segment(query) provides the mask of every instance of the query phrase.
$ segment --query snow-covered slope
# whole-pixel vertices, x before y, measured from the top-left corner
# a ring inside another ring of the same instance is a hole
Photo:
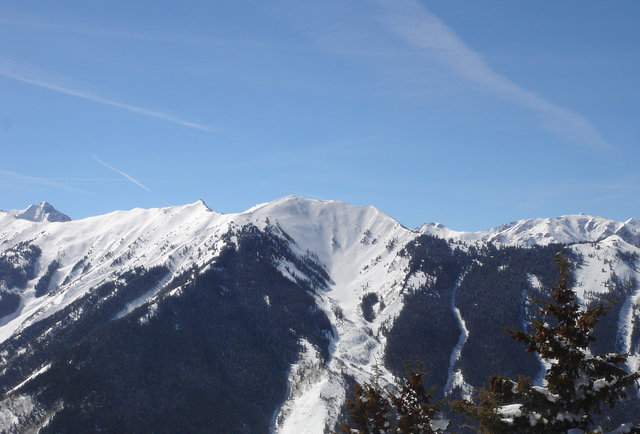
[[[384,324],[389,325],[402,306],[401,291],[405,284],[407,260],[398,255],[399,249],[417,235],[374,207],[359,207],[335,201],[312,201],[290,196],[253,209],[249,214],[254,221],[268,219],[278,225],[294,239],[300,255],[310,252],[325,266],[332,280],[330,286],[318,294],[318,304],[333,322],[335,329],[331,359],[326,366],[320,367],[309,362],[314,353],[311,349],[303,354],[300,366],[316,366],[314,375],[310,375],[304,370],[291,370],[297,381],[309,378],[290,395],[277,418],[276,428],[281,432],[322,432],[326,425],[336,420],[345,395],[344,374],[352,375],[361,381],[371,376],[375,365],[383,358],[385,340],[379,329]],[[376,294],[377,300],[374,307],[377,313],[371,321],[364,319],[361,304],[365,294]],[[391,381],[392,377],[387,371],[387,378]]]
[[[423,291],[431,292],[434,303],[442,303],[452,322],[455,339],[443,358],[449,361],[446,393],[472,387],[465,380],[465,347],[478,331],[463,317],[470,312],[460,307],[459,300],[471,286],[465,273],[482,259],[480,255],[459,266],[442,298],[438,293],[438,276],[444,268],[435,257],[433,276],[421,268],[429,254],[418,264],[406,248],[418,242],[421,236],[430,235],[448,240],[451,252],[456,248],[468,252],[469,244],[482,245],[530,246],[556,243],[571,244],[570,248],[581,260],[575,274],[578,295],[584,304],[620,293],[624,300],[615,312],[617,347],[633,354],[628,367],[640,370],[639,320],[640,316],[640,262],[640,221],[632,219],[622,222],[581,215],[525,220],[474,233],[453,231],[440,224],[426,224],[414,232],[375,208],[355,206],[336,201],[321,201],[289,196],[233,214],[222,214],[211,210],[201,201],[177,207],[120,211],[76,221],[50,221],[56,215],[44,201],[38,208],[12,213],[0,212],[0,266],[7,276],[0,275],[0,311],[7,310],[0,320],[0,344],[11,341],[28,327],[55,315],[108,282],[119,281],[123,273],[141,267],[165,266],[169,273],[153,287],[121,308],[113,319],[142,314],[141,319],[153,316],[166,286],[190,269],[191,279],[209,267],[214,267],[223,250],[238,248],[238,230],[250,226],[281,239],[294,256],[281,255],[274,266],[280,274],[293,282],[318,282],[303,265],[306,260],[327,272],[328,280],[313,284],[315,303],[331,322],[329,357],[324,361],[322,349],[302,338],[299,359],[288,371],[289,394],[273,416],[272,427],[276,432],[321,432],[333,428],[346,397],[347,377],[364,382],[379,368],[382,381],[394,382],[393,374],[384,364],[388,333],[405,307],[405,294]],[[1,362],[7,364],[14,354],[0,353]],[[39,374],[41,367],[21,378],[23,382]],[[539,283],[538,276],[531,274],[525,279]],[[168,293],[179,297],[179,286]],[[495,271],[499,275],[507,266],[499,265]]]
[[[37,277],[29,281],[25,288],[8,288],[22,293],[22,303],[17,312],[1,320],[0,341],[4,340],[17,331],[60,310],[101,283],[113,278],[119,272],[141,266],[147,267],[166,264],[175,272],[179,272],[182,266],[191,261],[189,254],[194,245],[212,243],[217,241],[211,234],[221,230],[225,219],[208,209],[203,202],[197,202],[189,205],[162,209],[136,209],[129,211],[118,211],[101,216],[61,223],[37,222],[15,219],[8,215],[0,216],[0,246],[4,249],[26,242],[41,249],[42,254],[37,263]],[[35,285],[55,260],[58,264],[47,294],[41,297],[36,296]]]
[[[398,256],[398,250],[416,234],[373,207],[358,207],[335,201],[318,201],[289,196],[251,209],[243,213],[223,215],[210,210],[200,201],[189,205],[160,209],[134,209],[65,223],[35,222],[14,218],[9,214],[0,215],[0,245],[4,251],[23,242],[36,246],[43,252],[37,261],[35,276],[22,288],[6,288],[21,295],[20,308],[0,321],[0,343],[31,324],[54,314],[123,271],[139,267],[168,266],[173,277],[191,266],[210,262],[226,243],[222,236],[232,229],[251,224],[263,230],[268,226],[278,227],[291,238],[291,248],[301,257],[310,256],[324,266],[332,279],[330,285],[317,293],[317,303],[335,324],[330,363],[319,368],[314,382],[296,388],[287,400],[277,418],[277,428],[283,432],[293,432],[304,426],[310,432],[321,432],[326,424],[336,420],[345,394],[344,373],[363,380],[373,373],[373,366],[383,359],[384,337],[378,332],[382,324],[389,324],[402,307],[401,291],[406,282],[406,260]],[[376,293],[375,318],[364,319],[361,306],[363,295]],[[35,288],[55,260],[56,266],[47,294],[39,297]],[[291,263],[280,263],[278,269],[292,280],[307,277]],[[154,292],[150,292],[123,311],[120,316],[152,299]],[[310,349],[305,357],[315,352]]]
[[[23,210],[10,210],[8,213],[18,218],[28,220],[35,222],[41,222],[45,221],[54,222],[63,222],[72,220],[68,216],[60,212],[47,202],[44,201],[37,205],[33,204]]]

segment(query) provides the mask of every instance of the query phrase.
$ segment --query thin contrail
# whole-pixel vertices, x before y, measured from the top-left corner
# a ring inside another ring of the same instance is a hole
[[[98,162],[107,168],[112,170],[121,175],[141,188],[148,192],[151,192],[151,190],[140,182],[132,177],[126,173],[114,167],[99,159],[96,155],[92,154],[90,155]]]
[[[194,129],[209,132],[213,132],[213,128],[208,126],[182,119],[166,113],[120,102],[112,99],[106,98],[66,85],[55,83],[53,79],[34,76],[37,74],[29,74],[22,71],[13,71],[17,68],[11,68],[11,64],[7,65],[7,62],[0,62],[0,76],[16,80],[25,83],[44,88],[57,92],[95,102],[101,104],[118,108],[135,113],[164,120]]]

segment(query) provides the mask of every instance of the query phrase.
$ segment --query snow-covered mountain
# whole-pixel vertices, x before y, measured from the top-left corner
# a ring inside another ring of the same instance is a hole
[[[468,242],[476,241],[498,243],[503,245],[520,246],[545,245],[554,243],[567,244],[591,242],[599,241],[616,234],[629,243],[640,248],[640,220],[632,218],[624,222],[620,222],[601,217],[581,215],[567,215],[555,218],[538,218],[522,220],[505,224],[485,231],[475,232],[463,232],[452,230],[439,223],[428,223],[420,227],[420,232],[446,238]]]
[[[55,209],[52,205],[45,201],[44,201],[37,205],[33,204],[23,210],[10,210],[8,213],[18,218],[36,222],[41,222],[45,221],[54,222],[63,222],[72,220],[68,216]]]
[[[437,223],[411,230],[375,208],[289,196],[232,215],[210,210],[202,201],[176,207],[120,211],[76,221],[51,221],[52,212],[44,201],[27,219],[0,211],[0,388],[5,396],[0,403],[0,425],[5,430],[42,429],[56,431],[95,429],[135,431],[137,427],[179,428],[188,419],[195,432],[216,422],[222,432],[321,432],[332,428],[341,415],[347,391],[353,382],[366,380],[378,369],[383,381],[393,382],[405,363],[421,358],[432,373],[429,381],[448,397],[465,396],[492,373],[539,375],[542,364],[502,333],[502,327],[524,328],[535,311],[531,300],[555,279],[551,259],[562,243],[577,264],[574,273],[577,293],[583,303],[618,300],[598,331],[601,351],[619,350],[631,353],[629,369],[640,370],[640,221],[620,222],[582,215],[514,222],[480,233],[455,232]],[[207,402],[208,411],[195,411]]]

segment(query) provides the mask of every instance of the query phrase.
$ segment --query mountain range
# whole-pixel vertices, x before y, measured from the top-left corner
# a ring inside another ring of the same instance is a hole
[[[419,359],[431,373],[426,380],[440,398],[468,397],[493,374],[528,375],[540,384],[546,363],[527,352],[503,330],[525,329],[537,314],[535,300],[544,296],[556,277],[552,257],[562,249],[573,264],[572,283],[582,306],[611,302],[608,313],[598,324],[593,352],[629,352],[628,370],[640,370],[640,220],[620,222],[600,217],[577,215],[516,221],[482,232],[459,232],[433,222],[412,230],[375,208],[289,196],[234,214],[217,213],[200,201],[182,206],[116,212],[73,221],[46,202],[18,211],[0,212],[0,428],[4,432],[83,432],[87,431],[132,432],[323,432],[333,430],[344,415],[344,402],[352,385],[379,375],[380,381],[391,383]],[[633,419],[640,406],[636,390],[628,400],[604,416],[612,421]]]

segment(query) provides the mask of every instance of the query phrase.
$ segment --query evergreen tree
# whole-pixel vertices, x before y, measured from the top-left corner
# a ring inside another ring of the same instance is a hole
[[[373,381],[362,385],[356,384],[352,393],[353,397],[347,401],[346,405],[352,424],[342,423],[342,432],[355,432],[363,434],[376,433],[435,433],[442,432],[446,427],[446,421],[436,421],[436,414],[439,409],[439,403],[432,403],[432,390],[425,390],[422,379],[427,375],[421,363],[417,369],[408,371],[399,386],[381,387],[378,374]]]
[[[357,432],[361,434],[371,434],[375,433],[386,432],[390,425],[390,413],[392,408],[388,397],[384,388],[380,386],[376,377],[373,382],[361,385],[355,384],[353,392],[353,398],[348,400],[346,404],[353,425],[342,424],[342,432]]]
[[[436,413],[439,408],[439,404],[432,404],[432,389],[427,391],[424,387],[423,380],[426,374],[421,363],[417,370],[409,370],[399,387],[394,387],[390,396],[390,400],[396,410],[397,417],[396,432],[401,433],[432,433],[437,432],[431,424],[436,418]]]
[[[525,344],[527,352],[534,352],[551,363],[546,373],[544,386],[535,386],[528,377],[520,377],[516,382],[507,377],[495,376],[490,377],[490,388],[480,392],[479,403],[458,401],[453,408],[480,422],[479,431],[485,433],[551,433],[566,432],[572,429],[585,430],[601,427],[593,427],[592,414],[601,412],[602,403],[613,408],[617,400],[626,397],[626,389],[638,381],[639,373],[628,373],[622,368],[628,355],[617,353],[591,355],[589,344],[594,341],[593,329],[599,318],[606,313],[606,307],[601,305],[581,310],[574,291],[569,288],[569,263],[561,252],[555,258],[560,277],[552,289],[551,300],[540,303],[540,319],[532,321],[533,333],[518,331],[512,333],[513,338]],[[640,427],[630,428],[640,433]]]

